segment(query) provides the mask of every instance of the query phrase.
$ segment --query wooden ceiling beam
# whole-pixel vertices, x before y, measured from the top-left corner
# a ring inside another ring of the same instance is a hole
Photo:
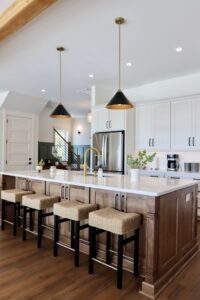
[[[0,15],[0,42],[2,41],[15,32],[21,28],[35,17],[37,16],[46,9],[58,0],[16,0],[12,5],[1,14]]]

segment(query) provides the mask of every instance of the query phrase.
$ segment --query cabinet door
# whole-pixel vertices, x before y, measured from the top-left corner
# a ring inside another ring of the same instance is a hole
[[[153,144],[152,143],[154,135],[154,119],[153,108],[150,104],[142,106],[138,106],[136,109],[136,149],[138,150],[147,149],[151,149]]]
[[[93,112],[92,113],[92,132],[103,132],[108,130],[109,128],[109,114],[108,109],[104,108],[94,108]]]
[[[153,147],[156,149],[164,150],[164,149],[168,150],[170,147],[170,104],[169,102],[167,103],[161,103],[154,105],[155,126],[155,131],[154,129],[155,134],[153,138]]]
[[[200,149],[200,97],[199,99],[193,100],[192,105],[193,103],[193,129],[192,144],[195,150],[196,149]]]
[[[192,149],[192,143],[191,139],[193,135],[192,132],[192,102],[188,100],[178,100],[176,101],[172,101],[172,115],[171,142],[172,149],[178,149],[183,150],[188,149]]]
[[[112,131],[116,131],[125,130],[125,111],[123,110],[109,110],[109,130]]]

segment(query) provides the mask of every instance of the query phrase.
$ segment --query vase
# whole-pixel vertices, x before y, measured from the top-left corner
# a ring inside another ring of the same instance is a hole
[[[139,169],[130,169],[131,181],[135,182],[139,180]]]
[[[37,170],[40,174],[41,170],[42,172],[43,166],[37,165],[36,168],[36,172]]]

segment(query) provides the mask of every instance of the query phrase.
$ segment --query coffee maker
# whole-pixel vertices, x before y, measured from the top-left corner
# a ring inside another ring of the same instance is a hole
[[[170,171],[177,171],[179,167],[179,155],[177,154],[167,154],[167,170]]]

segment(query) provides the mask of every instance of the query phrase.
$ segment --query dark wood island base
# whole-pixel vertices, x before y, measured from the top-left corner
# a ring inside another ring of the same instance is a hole
[[[143,279],[140,292],[154,300],[174,278],[191,260],[199,252],[199,247],[197,241],[197,184],[192,185],[157,197],[129,193],[119,192],[90,187],[79,186],[72,184],[66,184],[50,182],[46,181],[46,179],[36,180],[4,175],[3,176],[3,184],[4,188],[20,188],[29,189],[39,193],[44,193],[48,195],[58,195],[64,200],[78,200],[87,203],[94,203],[98,204],[99,208],[108,207],[115,207],[125,212],[135,212],[142,215],[142,227],[140,231],[139,271],[140,275]],[[132,272],[133,268],[133,263],[132,259],[133,247],[131,243],[125,247],[124,258],[124,268],[128,271]],[[65,224],[61,225],[61,232],[60,243],[70,245],[70,225]],[[106,252],[106,236],[100,235],[98,238],[98,250],[97,257],[104,260]],[[88,231],[84,229],[81,234],[80,251],[88,253]],[[112,263],[116,264],[116,257],[117,241],[112,237]],[[45,236],[52,239],[54,230],[50,227],[44,229]],[[52,217],[49,217],[46,225],[52,225]],[[35,227],[37,224],[37,220],[35,220]]]

